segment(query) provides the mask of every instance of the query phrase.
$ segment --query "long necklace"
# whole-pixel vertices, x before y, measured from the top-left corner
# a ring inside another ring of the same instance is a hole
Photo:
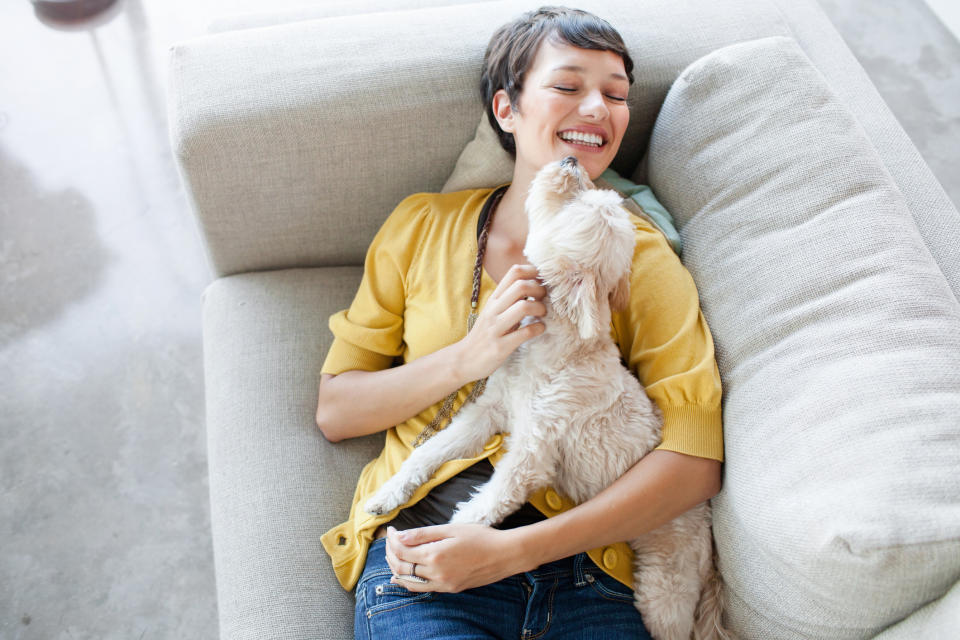
[[[507,187],[502,187],[493,193],[485,210],[481,212],[482,220],[482,227],[477,239],[477,253],[473,273],[470,311],[467,320],[467,331],[472,330],[478,316],[477,309],[479,298],[483,261],[490,227],[497,207]],[[413,448],[423,444],[439,430],[439,425],[446,422],[452,417],[453,406],[459,391],[454,391],[446,397],[436,415],[412,443]],[[487,381],[486,377],[476,381],[464,402],[464,406],[473,401],[483,393]]]

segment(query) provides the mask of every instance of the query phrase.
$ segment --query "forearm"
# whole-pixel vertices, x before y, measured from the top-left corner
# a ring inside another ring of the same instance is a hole
[[[538,523],[512,530],[518,549],[522,550],[523,559],[519,561],[518,571],[528,570],[545,563],[609,544],[628,540],[655,529],[715,495],[720,490],[721,462],[663,450],[655,450],[643,458],[614,483],[590,500],[568,511]]]
[[[336,376],[323,375],[318,393],[317,424],[328,440],[337,441],[383,431],[406,420],[439,401],[468,382],[460,371],[458,345],[454,344],[407,364],[379,371],[348,371]]]

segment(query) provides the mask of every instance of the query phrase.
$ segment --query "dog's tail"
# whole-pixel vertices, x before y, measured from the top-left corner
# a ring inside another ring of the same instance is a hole
[[[717,553],[711,537],[712,556],[708,573],[695,614],[694,632],[693,636],[694,640],[736,640],[735,636],[723,626],[723,584],[722,579],[717,569]]]

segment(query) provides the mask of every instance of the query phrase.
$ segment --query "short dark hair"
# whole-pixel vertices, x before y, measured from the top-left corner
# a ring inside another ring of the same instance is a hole
[[[579,48],[614,52],[621,57],[630,83],[634,80],[632,75],[633,63],[621,36],[608,22],[586,11],[563,7],[545,6],[537,10],[528,12],[499,28],[493,35],[486,50],[480,84],[481,97],[490,123],[499,138],[501,144],[511,155],[515,155],[516,149],[513,134],[501,130],[493,111],[492,98],[500,88],[505,90],[512,105],[517,108],[525,77],[542,42],[548,38],[554,42],[568,44]]]

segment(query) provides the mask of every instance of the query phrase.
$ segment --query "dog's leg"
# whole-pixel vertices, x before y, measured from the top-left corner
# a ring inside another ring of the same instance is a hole
[[[708,521],[704,521],[701,505],[658,528],[630,542],[636,556],[634,581],[637,586],[635,604],[652,636],[658,640],[689,640],[693,632],[697,607],[704,585],[704,562],[713,561]]]
[[[548,485],[552,482],[555,463],[552,452],[538,451],[526,451],[521,448],[509,450],[498,463],[490,480],[479,489],[468,501],[459,503],[450,523],[477,523],[489,526],[501,522],[505,517],[519,508],[534,490]]]
[[[462,408],[446,427],[413,451],[394,476],[389,479],[364,505],[364,511],[376,515],[385,514],[408,502],[416,489],[423,485],[443,463],[454,459],[471,457],[476,454],[496,431],[501,420],[495,420],[500,411],[490,400],[484,401],[482,396],[478,401]]]

